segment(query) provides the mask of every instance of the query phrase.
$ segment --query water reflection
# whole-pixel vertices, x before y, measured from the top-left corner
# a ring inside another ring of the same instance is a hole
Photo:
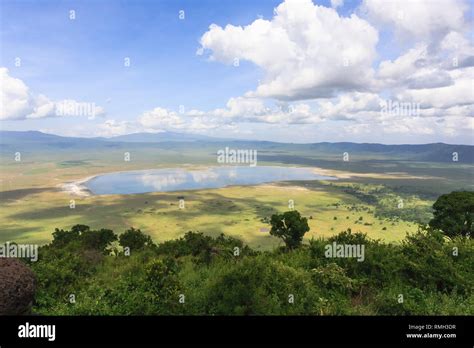
[[[298,180],[329,180],[335,178],[319,175],[311,168],[264,166],[255,167],[237,166],[222,166],[203,169],[190,170],[178,168],[174,169],[162,169],[111,173],[97,176],[84,184],[93,194],[131,194],[136,193],[178,191],[197,189],[218,188],[233,185],[251,185],[272,182]]]

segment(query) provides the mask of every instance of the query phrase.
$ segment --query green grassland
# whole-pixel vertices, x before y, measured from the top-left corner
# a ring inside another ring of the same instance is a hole
[[[264,149],[259,165],[286,165],[315,166],[343,173],[370,173],[365,176],[356,176],[330,182],[318,181],[285,183],[180,192],[79,197],[63,192],[58,186],[63,183],[106,172],[167,167],[215,165],[215,151],[220,145],[210,144],[200,147],[179,144],[163,145],[158,149],[129,143],[125,147],[97,151],[93,149],[48,151],[44,150],[22,152],[22,162],[14,162],[11,158],[3,156],[0,166],[0,242],[11,241],[43,244],[49,242],[54,228],[69,228],[74,225],[84,223],[94,228],[107,226],[119,233],[132,226],[143,230],[158,242],[177,238],[191,230],[215,236],[221,233],[238,238],[256,249],[269,249],[280,244],[279,240],[269,235],[266,220],[274,213],[288,210],[288,201],[293,199],[296,209],[308,218],[311,230],[305,237],[307,239],[330,236],[348,228],[366,233],[369,237],[390,242],[400,241],[407,233],[416,231],[418,222],[427,222],[431,215],[430,207],[438,195],[457,189],[472,189],[473,166],[466,164],[416,162],[357,155],[349,162],[343,163],[337,154],[323,155],[298,149],[292,158],[288,149]],[[185,209],[179,209],[178,196],[185,196]],[[124,149],[130,151],[132,160],[123,162]],[[75,200],[75,209],[70,208],[71,199]],[[397,205],[403,199],[403,208]]]
[[[262,221],[274,213],[288,210],[288,200],[294,200],[296,209],[309,218],[310,230],[306,238],[328,236],[349,228],[367,233],[370,237],[390,241],[397,241],[404,237],[405,233],[416,230],[415,224],[401,220],[393,222],[375,217],[370,205],[364,204],[350,195],[341,193],[329,187],[325,190],[286,185],[262,185],[253,187],[232,187],[210,190],[129,195],[110,195],[75,198],[75,209],[70,208],[70,197],[65,193],[48,190],[31,193],[19,199],[3,201],[0,213],[2,224],[2,239],[23,242],[45,243],[51,239],[51,233],[56,227],[67,228],[85,221],[93,228],[104,225],[118,232],[132,226],[146,231],[156,241],[162,241],[178,238],[188,231],[193,230],[216,236],[221,233],[235,237],[256,248],[271,248],[280,243],[278,239],[270,236],[268,232],[269,225]],[[179,209],[177,198],[182,194],[185,198],[185,209]]]

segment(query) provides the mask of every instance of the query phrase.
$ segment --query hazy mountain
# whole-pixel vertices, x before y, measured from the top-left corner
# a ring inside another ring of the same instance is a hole
[[[183,133],[170,132],[150,133],[135,133],[107,138],[103,137],[86,138],[76,137],[67,137],[44,133],[37,131],[0,131],[0,142],[4,144],[21,143],[62,143],[85,142],[93,143],[106,141],[111,142],[122,142],[145,143],[176,142],[201,141],[226,141],[226,139],[210,137],[208,136]]]
[[[55,144],[67,146],[81,143],[96,144],[102,142],[97,139],[82,138],[76,137],[66,137],[50,134],[44,133],[37,131],[0,131],[0,142],[2,145],[15,144],[35,143],[40,144]]]
[[[74,140],[76,138],[71,138],[63,137],[55,135],[43,133],[38,131],[0,131],[0,141],[3,143],[29,142],[40,142],[59,141],[63,140],[68,141]]]
[[[109,138],[100,138],[109,141],[130,142],[145,143],[168,142],[177,142],[200,141],[222,141],[226,139],[224,139],[201,135],[182,133],[172,132],[164,131],[166,132],[154,133],[136,133],[125,135],[117,136]]]
[[[224,139],[192,134],[170,132],[154,133],[138,133],[108,138],[88,138],[66,137],[43,133],[38,131],[0,131],[0,149],[2,153],[9,153],[20,150],[31,152],[76,149],[83,149],[96,150],[116,148],[118,149],[131,146],[135,149],[146,148],[158,148],[183,151],[196,147],[195,143],[199,143],[199,147],[207,150],[212,153],[227,146],[234,149],[258,149],[261,160],[270,158],[288,161],[292,163],[299,163],[298,158],[306,164],[308,158],[321,158],[339,156],[346,152],[353,156],[364,156],[386,160],[398,160],[436,162],[452,162],[453,153],[457,153],[459,163],[474,163],[474,146],[468,145],[456,145],[440,143],[413,145],[390,145],[371,143],[358,143],[344,142],[332,143],[326,142],[310,144],[288,144],[265,141]]]

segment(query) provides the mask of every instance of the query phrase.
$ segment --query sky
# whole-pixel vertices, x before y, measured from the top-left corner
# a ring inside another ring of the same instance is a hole
[[[87,137],[102,136],[108,137],[132,133],[169,131],[201,134],[211,136],[299,143],[330,141],[376,142],[389,144],[442,142],[456,144],[474,144],[474,73],[473,2],[468,0],[330,0],[326,1],[296,0],[179,0],[135,1],[103,0],[59,1],[1,0],[0,5],[0,130],[37,130],[58,135]]]

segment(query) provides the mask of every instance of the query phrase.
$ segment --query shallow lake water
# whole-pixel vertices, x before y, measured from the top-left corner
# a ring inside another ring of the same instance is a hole
[[[146,170],[110,173],[96,176],[83,184],[94,194],[130,194],[154,192],[160,192],[179,191],[214,188],[219,188],[234,185],[253,185],[272,182],[310,180],[330,180],[336,178],[317,174],[312,168],[296,167],[261,166],[252,167],[240,166],[218,166],[195,170],[180,168]]]

